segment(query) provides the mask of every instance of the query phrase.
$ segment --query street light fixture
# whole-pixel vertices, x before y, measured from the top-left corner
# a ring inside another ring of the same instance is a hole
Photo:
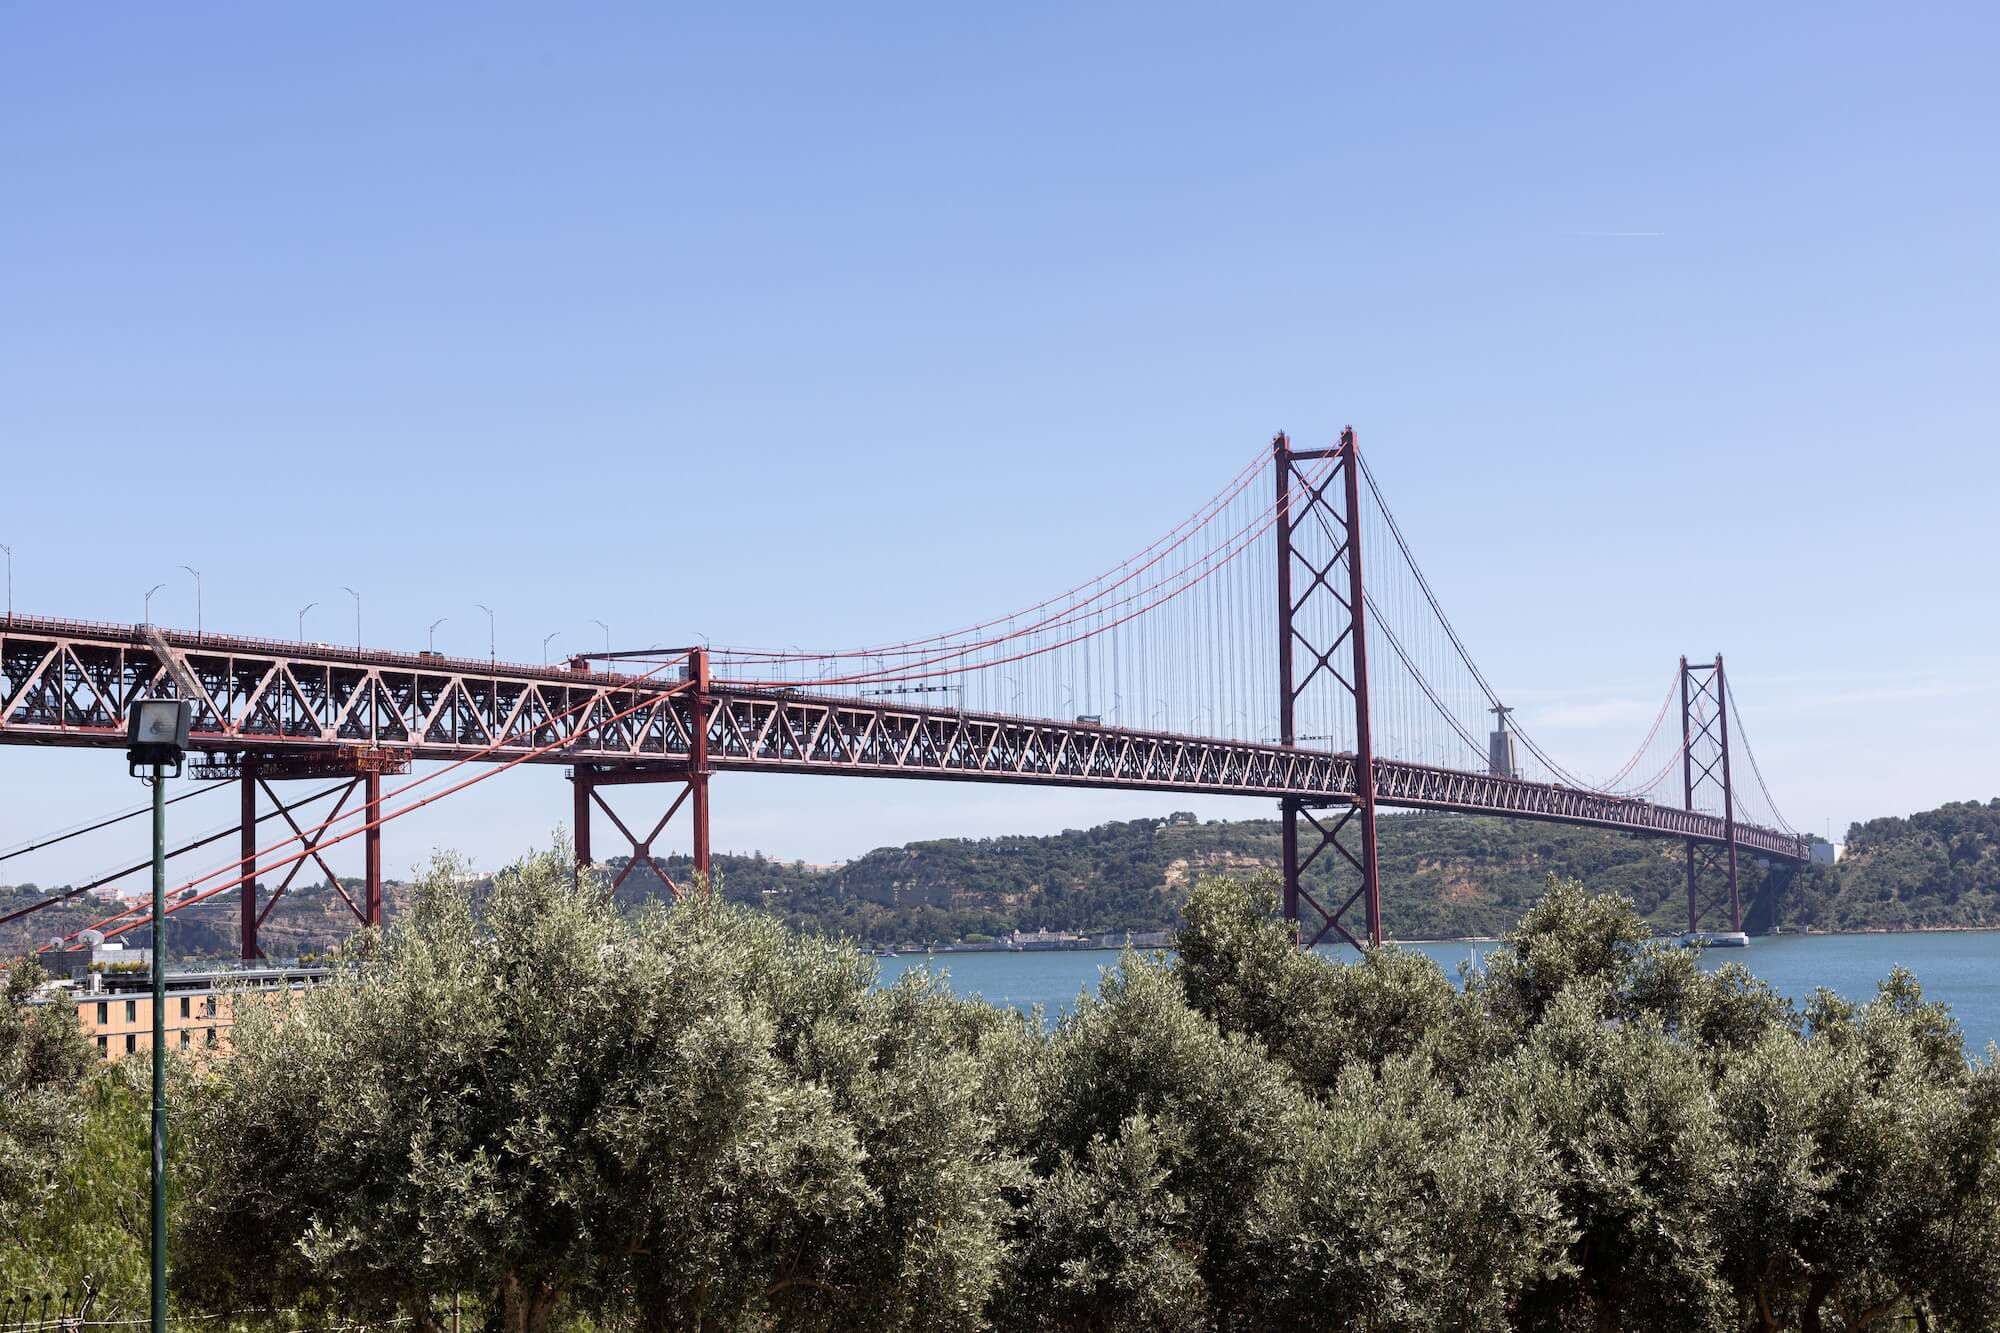
[[[298,640],[303,644],[303,621],[305,614],[316,607],[319,603],[313,602],[299,609],[297,614],[298,624]]]
[[[13,619],[12,572],[12,553],[11,546],[0,544],[0,553],[4,553],[6,568],[6,608],[7,624],[11,627]]]
[[[494,626],[494,613],[490,608],[482,604],[475,604],[477,608],[486,613],[489,620],[489,664],[497,664],[497,654],[495,649]]]
[[[351,588],[342,584],[342,590],[347,592],[353,598],[355,607],[355,639],[357,652],[361,651],[362,644],[361,627],[361,595]]]
[[[611,652],[611,631],[607,623],[601,620],[592,619],[592,623],[598,626],[604,631],[605,641],[605,650],[608,659]]]
[[[143,604],[142,623],[151,624],[150,611],[150,603],[151,597],[164,587],[164,583],[155,585],[145,593]]]
[[[435,631],[438,626],[447,622],[448,617],[442,617],[431,623],[429,627],[429,648],[431,652],[435,653]]]
[[[151,1254],[150,1271],[151,1327],[153,1333],[166,1333],[166,1112],[165,1095],[166,1011],[165,966],[165,781],[169,764],[178,776],[191,725],[192,705],[189,701],[165,698],[136,699],[128,715],[128,765],[132,773],[149,766],[152,792],[152,1045],[150,1141],[151,1157]]]
[[[193,576],[197,586],[197,641],[202,639],[202,573],[189,565],[183,564],[181,568]]]
[[[555,631],[544,637],[542,642],[543,650],[543,664],[546,668],[548,664],[548,651],[550,643],[560,635],[560,631]]]

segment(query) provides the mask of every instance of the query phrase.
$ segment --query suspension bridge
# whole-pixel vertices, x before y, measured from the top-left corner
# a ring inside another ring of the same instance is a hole
[[[1804,863],[1809,841],[1782,818],[1758,768],[1720,657],[1677,663],[1653,723],[1621,768],[1598,776],[1567,769],[1517,724],[1446,615],[1348,429],[1332,447],[1299,449],[1281,434],[1195,511],[1141,551],[1062,593],[948,632],[897,642],[828,650],[697,647],[580,654],[555,667],[14,615],[0,629],[0,745],[122,747],[129,704],[148,695],[190,700],[193,789],[173,799],[233,786],[240,802],[234,826],[173,849],[178,858],[221,843],[234,857],[172,890],[169,912],[229,894],[239,903],[241,956],[259,957],[258,928],[302,872],[315,865],[362,924],[381,922],[383,827],[523,762],[569,766],[578,861],[590,864],[599,813],[631,851],[620,879],[644,863],[672,886],[653,847],[685,811],[697,877],[709,872],[709,781],[721,772],[825,774],[1235,795],[1277,800],[1283,827],[1283,910],[1307,946],[1331,937],[1366,946],[1384,938],[1375,824],[1379,807],[1453,811],[1608,828],[1678,841],[1685,861],[1688,929],[1741,929],[1740,859]],[[605,800],[606,787],[660,786],[660,818],[640,832]],[[350,894],[325,860],[333,846],[362,841],[361,893]],[[126,868],[0,915],[1,925],[144,869]],[[136,906],[93,924],[107,938],[147,924]],[[116,823],[117,815],[28,844],[36,848]]]

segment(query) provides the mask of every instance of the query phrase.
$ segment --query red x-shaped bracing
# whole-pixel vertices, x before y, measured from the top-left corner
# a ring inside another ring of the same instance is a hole
[[[592,806],[606,815],[631,848],[630,857],[611,882],[610,889],[615,893],[640,865],[648,866],[676,899],[707,888],[710,872],[708,833],[707,774],[681,767],[612,769],[581,765],[571,774],[574,786],[576,854],[580,871],[594,864],[592,849]],[[600,787],[610,785],[660,785],[678,785],[680,789],[642,838],[601,794]],[[662,859],[653,850],[659,838],[685,806],[691,811],[695,884],[683,884],[669,875]]]

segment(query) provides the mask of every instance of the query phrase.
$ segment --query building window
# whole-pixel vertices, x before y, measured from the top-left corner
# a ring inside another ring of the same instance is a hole
[[[125,1021],[129,1023],[137,1021],[136,1001],[132,1000],[127,1000],[124,1005],[125,1012],[124,1015]]]
[[[212,995],[204,998],[204,1008],[203,1017],[214,1018],[217,1014],[217,998]]]
[[[101,1026],[108,1024],[109,1002],[100,1001],[96,1005],[96,1023]]]
[[[206,1044],[211,1047],[217,1045],[217,1030],[213,1027],[206,1029]]]
[[[96,1036],[96,1045],[101,1058],[108,1058],[108,1038],[103,1035]]]
[[[182,1029],[179,1034],[179,1046],[184,1049],[189,1047],[191,1043],[191,1034],[187,1029]]]
[[[125,1037],[125,1053],[133,1053],[136,1051],[136,1034],[127,1033]]]
[[[179,999],[179,1016],[184,1019],[190,1017],[190,1001],[189,997],[184,996]]]

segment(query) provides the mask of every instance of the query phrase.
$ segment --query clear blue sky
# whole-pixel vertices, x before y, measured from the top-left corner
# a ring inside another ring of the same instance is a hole
[[[204,570],[210,627],[286,636],[309,601],[308,637],[345,638],[356,587],[373,644],[447,648],[480,653],[492,604],[503,657],[596,644],[603,618],[621,642],[848,643],[927,632],[1058,589],[1134,550],[1204,497],[1276,428],[1321,441],[1349,421],[1484,669],[1558,755],[1629,748],[1680,655],[1726,651],[1765,770],[1792,820],[1808,829],[2000,791],[2000,634],[1995,618],[2000,188],[1991,6],[1230,6],[7,7],[0,19],[0,523],[21,611],[131,621],[156,582],[155,619],[193,622],[191,565]],[[1053,829],[1185,803],[1022,789],[722,778],[715,797],[717,845],[825,861],[912,837]],[[448,843],[494,865],[567,816],[567,784],[548,770],[505,775],[394,832],[393,869]],[[116,756],[0,749],[0,844],[138,798]],[[0,879],[81,877],[124,850],[99,846],[0,867]],[[1263,804],[1213,801],[1204,813],[1266,814]]]

